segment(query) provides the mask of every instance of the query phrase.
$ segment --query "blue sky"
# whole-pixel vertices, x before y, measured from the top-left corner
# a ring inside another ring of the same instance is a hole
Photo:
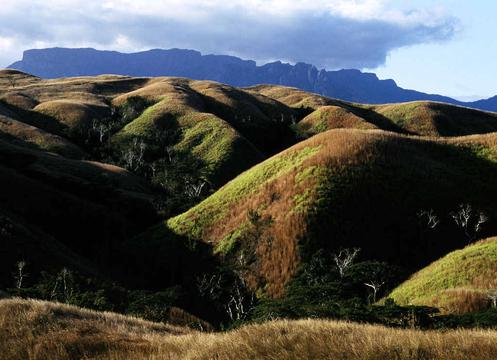
[[[489,97],[497,94],[497,1],[489,0],[475,0],[471,1],[451,0],[429,1],[425,0],[407,1],[398,1],[397,5],[406,8],[433,6],[443,7],[446,11],[460,20],[461,27],[451,40],[440,43],[422,44],[392,51],[388,57],[385,65],[373,70],[382,78],[394,78],[400,86],[435,93],[441,93],[455,97],[465,97],[476,98]]]
[[[21,58],[23,49],[58,46],[71,47],[90,47],[130,52],[156,48],[192,48],[206,53],[231,54],[262,63],[275,60],[291,62],[304,61],[326,69],[357,68],[375,72],[382,78],[394,78],[400,86],[467,99],[489,97],[497,94],[497,69],[495,64],[497,57],[497,22],[494,18],[497,13],[497,2],[490,0],[431,0],[229,0],[3,0],[0,9],[0,68]]]

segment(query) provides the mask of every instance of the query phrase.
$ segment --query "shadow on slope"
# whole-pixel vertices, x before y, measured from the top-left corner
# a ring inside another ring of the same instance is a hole
[[[245,172],[189,211],[168,221],[166,226],[189,239],[213,244],[216,252],[245,276],[252,289],[264,289],[269,295],[280,296],[285,284],[294,274],[300,263],[309,261],[315,252],[322,249],[331,253],[341,247],[361,247],[364,258],[382,260],[416,270],[449,251],[463,246],[467,240],[448,215],[462,203],[467,203],[486,212],[490,219],[485,228],[485,233],[491,234],[497,231],[495,202],[497,194],[494,184],[497,178],[497,167],[494,161],[476,153],[472,147],[450,145],[446,142],[407,137],[379,131],[333,130],[313,137],[283,152]],[[418,215],[420,211],[432,209],[444,219],[435,232],[426,235]],[[471,191],[463,191],[468,184],[472,184]]]

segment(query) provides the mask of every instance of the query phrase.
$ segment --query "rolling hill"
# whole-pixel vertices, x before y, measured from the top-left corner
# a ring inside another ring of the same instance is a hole
[[[112,313],[99,313],[61,304],[33,301],[14,300],[0,300],[0,345],[5,359],[13,360],[30,358],[36,360],[49,358],[55,360],[71,358],[124,359],[234,359],[258,359],[262,358],[283,359],[380,359],[397,358],[408,359],[431,358],[452,360],[456,358],[489,360],[497,357],[496,332],[480,330],[433,331],[404,330],[360,324],[312,319],[296,321],[274,321],[262,324],[252,324],[233,331],[214,333],[202,333],[182,327],[149,322]]]
[[[464,137],[452,140],[431,140],[378,131],[341,129],[324,132],[298,144],[246,171],[196,206],[153,230],[149,236],[167,239],[169,230],[188,239],[207,243],[243,272],[253,289],[263,289],[271,296],[279,296],[302,262],[309,261],[316,250],[324,248],[333,251],[341,247],[360,247],[367,258],[383,260],[417,268],[430,259],[464,245],[464,237],[448,219],[438,230],[440,240],[433,244],[423,237],[417,217],[419,210],[433,209],[446,218],[461,203],[468,203],[479,209],[485,209],[491,218],[495,213],[494,200],[497,195],[493,187],[497,174],[497,168],[490,152],[496,150],[491,146],[484,148],[484,141],[468,144]],[[469,183],[473,185],[471,193],[458,191]],[[486,229],[490,232],[496,231],[490,221]]]
[[[261,84],[269,84],[296,87],[302,90],[348,101],[377,104],[416,101],[424,100],[450,103],[490,111],[497,111],[496,98],[467,103],[461,102],[446,96],[424,93],[399,87],[394,80],[380,80],[374,73],[365,73],[358,70],[346,69],[335,71],[320,70],[311,64],[299,63],[292,65],[278,61],[258,66],[255,61],[245,60],[232,56],[218,55],[203,55],[199,52],[192,50],[173,49],[165,50],[157,49],[130,54],[111,51],[101,51],[89,48],[85,49],[53,48],[49,49],[34,49],[25,51],[21,60],[10,65],[9,67],[45,78],[52,78],[114,74],[133,76],[167,76],[184,77],[200,80],[211,80],[239,87]]]
[[[496,276],[497,268],[497,238],[489,238],[450,253],[414,274],[409,279],[394,290],[389,296],[400,304],[411,304],[433,306],[440,308],[444,313],[463,313],[482,310],[491,307],[491,301],[488,295],[497,291],[497,280]]]
[[[296,111],[272,99],[217,83],[174,78],[134,78],[115,76],[45,80],[18,71],[1,70],[0,77],[0,182],[5,191],[0,194],[0,210],[9,233],[4,234],[8,240],[2,251],[2,266],[1,287],[12,286],[12,271],[17,261],[24,260],[30,263],[31,281],[36,282],[42,271],[68,267],[86,273],[122,278],[124,264],[127,260],[114,255],[121,252],[120,245],[160,220],[159,214],[172,207],[178,208],[198,200],[193,193],[196,185],[207,194],[245,170],[296,141],[289,126],[296,115]],[[150,179],[156,174],[161,174],[155,182]],[[181,257],[177,253],[170,256],[176,260]],[[166,192],[162,186],[170,186]]]
[[[295,141],[287,126],[296,116],[295,111],[276,101],[260,95],[247,93],[229,86],[208,82],[197,82],[184,79],[170,78],[154,79],[105,76],[94,78],[74,78],[55,80],[44,80],[14,71],[3,71],[0,75],[0,84],[4,85],[0,100],[6,110],[1,113],[12,123],[22,117],[22,122],[37,127],[38,133],[23,136],[24,140],[45,150],[56,151],[60,149],[65,155],[76,152],[76,147],[63,149],[70,146],[64,138],[84,147],[83,139],[94,121],[108,122],[112,109],[124,105],[131,98],[140,98],[150,102],[143,107],[147,110],[142,116],[122,124],[117,130],[115,146],[127,137],[146,137],[155,131],[178,133],[181,139],[170,144],[181,151],[189,152],[206,164],[210,180],[221,183],[261,160],[266,156],[274,154]],[[17,137],[29,131],[22,129],[12,131]],[[15,123],[16,127],[26,126]],[[16,85],[11,87],[11,80]]]
[[[442,103],[428,102],[376,105],[365,105],[333,99],[295,89],[269,85],[239,88],[210,81],[171,77],[152,78],[109,75],[46,80],[10,69],[0,71],[0,189],[0,231],[5,244],[0,253],[0,289],[12,288],[12,272],[20,259],[30,263],[28,284],[34,285],[49,272],[66,268],[107,282],[104,289],[83,289],[80,301],[84,304],[91,291],[118,303],[91,302],[91,306],[121,310],[138,305],[142,314],[161,317],[163,303],[180,307],[216,325],[232,320],[224,302],[234,297],[231,292],[239,282],[254,300],[284,298],[288,285],[319,254],[331,255],[342,248],[361,248],[360,261],[388,262],[411,274],[437,259],[468,244],[467,237],[449,215],[466,203],[489,218],[474,237],[496,236],[497,118],[494,114]],[[428,230],[421,215],[429,211],[437,214],[441,224]],[[219,292],[206,297],[206,285]]]
[[[307,93],[298,89],[265,85],[252,87],[249,91],[267,96],[296,109],[307,109],[307,116],[297,124],[297,128],[302,136],[308,137],[320,132],[332,129],[340,128],[379,129],[406,134],[425,136],[441,136],[445,137],[487,133],[497,131],[497,117],[494,113],[484,112],[445,103],[424,101],[379,105],[366,105],[341,101]]]

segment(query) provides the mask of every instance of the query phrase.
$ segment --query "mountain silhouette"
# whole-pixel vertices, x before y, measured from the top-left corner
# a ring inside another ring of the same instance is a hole
[[[20,70],[44,78],[53,78],[107,74],[127,75],[136,77],[145,76],[165,76],[186,77],[199,80],[212,80],[239,87],[245,87],[260,84],[272,84],[294,87],[325,96],[353,102],[376,104],[383,103],[393,103],[424,100],[444,102],[489,111],[497,111],[497,96],[489,99],[472,102],[462,102],[449,97],[404,89],[398,86],[394,80],[381,80],[373,73],[367,73],[352,69],[335,71],[319,70],[314,66],[306,63],[288,64],[277,61],[260,66],[254,61],[241,59],[233,56],[219,55],[202,55],[199,51],[178,49],[163,50],[159,49],[127,54],[114,51],[102,51],[89,48],[74,49],[64,48],[25,50],[22,60],[11,64],[9,68]]]

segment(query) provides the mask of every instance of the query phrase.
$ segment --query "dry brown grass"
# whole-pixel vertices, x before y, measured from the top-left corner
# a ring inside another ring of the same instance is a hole
[[[21,93],[12,92],[7,94],[0,97],[0,100],[15,107],[26,110],[30,110],[32,109],[39,104],[36,100],[26,95]]]
[[[373,129],[378,129],[377,126],[356,115],[349,110],[345,108],[337,106],[323,106],[303,119],[298,123],[298,127],[307,134],[312,135],[326,130],[340,128]]]
[[[36,106],[33,110],[56,119],[58,121],[70,129],[85,129],[89,127],[92,120],[97,118],[101,118],[109,114],[105,107],[80,102],[70,99],[60,100],[48,101]]]
[[[344,102],[311,93],[295,88],[273,85],[260,85],[246,89],[250,92],[260,94],[276,100],[289,106],[297,108],[300,107],[310,108],[315,110],[323,106],[344,104]]]
[[[11,137],[21,145],[25,143],[30,144],[39,149],[51,152],[54,152],[69,158],[80,159],[86,155],[83,150],[66,139],[60,136],[52,134],[34,126],[29,125],[17,120],[0,115],[0,133],[8,134]]]
[[[430,158],[430,151],[434,146],[452,144],[463,146],[470,144],[489,146],[495,142],[495,135],[481,135],[469,137],[447,138],[409,136],[375,130],[335,129],[314,136],[267,160],[229,183],[213,196],[189,211],[169,221],[169,226],[176,232],[195,240],[208,242],[218,248],[228,261],[232,261],[241,268],[250,287],[255,290],[264,289],[265,294],[274,297],[281,297],[285,285],[293,276],[300,263],[299,242],[308,235],[308,224],[319,201],[319,189],[333,183],[334,179],[347,176],[347,172],[379,162],[399,167],[407,162]],[[313,148],[317,150],[302,162],[295,161],[291,169],[266,179],[262,175],[268,173],[285,159]],[[247,215],[248,210],[258,211],[263,222],[271,220],[269,224],[261,227],[260,234],[255,234]],[[475,298],[474,307],[479,306],[480,300]]]
[[[245,259],[255,257],[256,261],[252,262],[246,267],[244,263],[240,264],[250,287],[254,290],[264,288],[266,294],[275,297],[282,296],[286,284],[295,273],[300,261],[299,248],[299,240],[307,233],[308,211],[313,211],[313,199],[317,196],[318,186],[323,185],[319,177],[323,169],[334,169],[334,171],[345,171],[346,167],[368,162],[375,154],[375,146],[383,141],[396,142],[399,136],[381,131],[376,132],[341,129],[319,134],[286,150],[249,171],[255,173],[267,171],[271,164],[276,164],[281,160],[312,149],[319,149],[301,163],[297,163],[287,171],[263,183],[254,182],[250,186],[250,194],[240,195],[223,210],[223,206],[215,202],[211,204],[202,204],[179,218],[175,228],[181,232],[181,227],[199,216],[208,221],[198,239],[216,245],[238,231],[242,233],[239,240]],[[269,224],[261,228],[261,233],[255,236],[251,234],[251,226],[247,224],[247,210],[260,211],[262,221],[271,220]],[[243,180],[238,179],[219,190],[228,194],[239,186]],[[300,209],[297,203],[299,198],[303,199]],[[205,215],[205,211],[212,212],[212,216]]]
[[[203,333],[163,324],[156,324],[111,313],[98,313],[64,305],[29,300],[29,301],[13,300],[0,300],[0,346],[3,360],[32,359],[107,359],[111,360],[132,359],[196,359],[238,360],[269,359],[366,359],[372,360],[389,359],[475,359],[488,360],[497,358],[497,332],[480,330],[435,331],[399,330],[378,326],[319,320],[277,321],[243,327],[237,330],[223,333]]]

